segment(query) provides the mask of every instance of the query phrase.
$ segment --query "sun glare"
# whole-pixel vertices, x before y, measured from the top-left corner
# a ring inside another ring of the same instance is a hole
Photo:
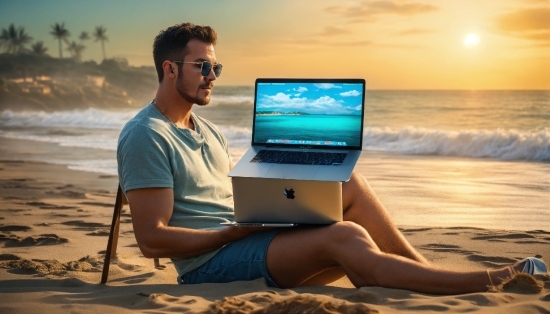
[[[469,47],[474,47],[478,45],[480,40],[480,39],[477,35],[472,33],[473,34],[468,34],[464,39],[463,41],[466,46]]]

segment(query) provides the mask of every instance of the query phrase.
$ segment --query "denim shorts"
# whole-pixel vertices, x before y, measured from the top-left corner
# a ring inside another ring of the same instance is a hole
[[[271,241],[280,228],[267,231],[257,232],[237,241],[228,244],[224,247],[213,257],[205,263],[197,268],[181,276],[178,281],[181,284],[220,283],[225,283],[235,281],[245,281],[257,279],[263,277],[269,286],[274,287],[278,287],[269,274],[267,269],[266,260],[267,250]]]

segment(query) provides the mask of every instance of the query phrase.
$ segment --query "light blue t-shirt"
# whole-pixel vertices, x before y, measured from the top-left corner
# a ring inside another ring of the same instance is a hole
[[[134,189],[158,187],[172,188],[174,192],[174,210],[168,225],[196,229],[220,229],[220,222],[233,221],[233,202],[231,181],[227,174],[230,169],[231,160],[226,139],[219,129],[212,123],[192,113],[195,130],[178,128],[163,116],[154,105],[149,104],[124,126],[119,137],[117,155],[119,181],[125,193]],[[218,249],[202,255],[184,259],[172,259],[180,276],[200,266],[217,253]]]

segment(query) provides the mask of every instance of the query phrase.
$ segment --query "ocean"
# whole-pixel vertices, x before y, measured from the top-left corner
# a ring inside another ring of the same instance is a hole
[[[417,226],[462,226],[522,230],[550,230],[550,91],[414,91],[367,90],[363,141],[364,151],[357,168],[369,181],[398,225]],[[81,110],[68,109],[54,112],[5,110],[0,112],[0,155],[1,159],[38,161],[64,165],[71,169],[116,176],[116,146],[119,133],[124,124],[140,110],[127,107],[107,110],[92,108]],[[236,87],[216,86],[209,106],[193,108],[196,113],[216,123],[227,136],[233,160],[238,160],[250,144],[253,100],[253,87],[243,86]],[[10,145],[14,141],[25,144],[23,149]]]

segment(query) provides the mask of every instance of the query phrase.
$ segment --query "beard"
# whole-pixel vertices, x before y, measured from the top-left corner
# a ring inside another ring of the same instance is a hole
[[[176,88],[181,97],[187,101],[200,106],[206,106],[210,101],[210,95],[209,91],[205,90],[208,93],[203,97],[199,97],[199,92],[205,87],[211,86],[211,84],[206,81],[199,85],[197,89],[194,94],[190,93],[187,89],[186,91],[183,80],[183,75],[179,75],[176,82],[177,83]],[[182,73],[181,71],[178,73]]]

